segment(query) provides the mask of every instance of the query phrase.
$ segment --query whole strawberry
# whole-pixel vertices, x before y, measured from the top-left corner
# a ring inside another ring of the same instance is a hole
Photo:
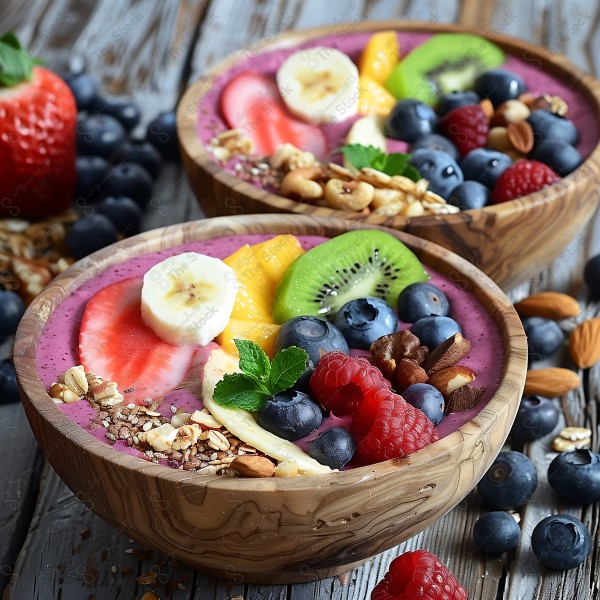
[[[492,193],[491,199],[493,203],[499,203],[523,196],[537,191],[548,185],[555,183],[561,179],[551,168],[540,162],[532,160],[519,160],[503,172],[500,176]]]
[[[467,600],[467,593],[448,569],[434,554],[424,550],[406,552],[392,561],[384,578],[377,584],[372,593],[371,600]]]
[[[29,56],[12,33],[6,33],[0,39],[0,216],[25,217],[39,217],[66,210],[72,203],[76,180],[75,149],[76,103],[70,90],[62,79],[47,69],[37,66],[39,61]]]

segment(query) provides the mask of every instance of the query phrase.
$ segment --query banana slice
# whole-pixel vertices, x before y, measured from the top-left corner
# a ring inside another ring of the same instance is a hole
[[[276,77],[279,90],[284,102],[292,113],[311,123],[334,123],[342,121],[357,114],[359,94],[357,67],[347,55],[337,49],[325,47],[316,47],[299,51],[289,56],[280,67]]]
[[[234,435],[269,456],[281,462],[290,462],[297,466],[299,475],[315,475],[332,472],[328,466],[321,464],[312,458],[293,443],[278,437],[259,426],[251,413],[242,409],[231,409],[223,407],[216,403],[213,398],[214,389],[217,383],[223,378],[224,374],[238,371],[238,362],[236,358],[221,349],[214,349],[211,354],[205,366],[202,388],[204,405],[216,419]]]
[[[152,267],[144,276],[141,298],[141,312],[144,322],[163,340],[174,345],[198,344],[202,346],[206,345],[225,329],[228,323],[236,296],[238,286],[234,270],[219,259],[192,252],[187,252],[169,258]]]
[[[384,118],[379,115],[370,115],[361,118],[354,122],[347,135],[345,141],[346,144],[359,144],[365,146],[373,146],[383,152],[387,152],[387,146],[383,124]],[[351,166],[344,156],[344,164],[347,168],[351,168]]]

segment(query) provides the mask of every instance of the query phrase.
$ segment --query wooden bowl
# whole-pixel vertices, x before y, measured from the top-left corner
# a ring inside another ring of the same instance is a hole
[[[106,445],[72,422],[50,399],[36,369],[36,348],[45,323],[64,299],[106,268],[139,255],[191,241],[245,233],[288,233],[334,236],[348,230],[374,226],[361,223],[296,215],[264,215],[209,219],[155,230],[118,243],[81,260],[55,279],[28,308],[16,336],[14,359],[24,407],[36,438],[54,469],[70,488],[89,508],[129,537],[216,575],[253,582],[274,583],[301,582],[336,575],[416,534],[455,506],[476,484],[501,449],[513,421],[524,386],[527,352],[525,335],[515,310],[497,286],[471,264],[432,243],[397,231],[388,230],[412,248],[422,261],[472,291],[499,327],[504,345],[504,368],[495,394],[478,414],[459,429],[430,446],[406,458],[324,475],[286,479],[247,479],[196,474],[146,462]]]
[[[196,127],[200,106],[215,94],[214,85],[216,79],[248,57],[271,50],[290,48],[307,41],[333,35],[346,36],[355,32],[372,32],[393,29],[400,31],[428,33],[447,32],[481,32],[454,25],[387,21],[345,24],[282,34],[238,53],[214,66],[206,75],[187,90],[179,104],[177,118],[181,152],[191,186],[204,212],[209,216],[263,212],[287,212],[348,219],[389,226],[435,242],[459,254],[480,268],[505,289],[509,289],[544,269],[584,227],[598,205],[600,196],[600,144],[596,144],[591,153],[581,166],[559,183],[513,201],[457,214],[415,217],[371,215],[367,216],[298,202],[263,190],[224,170],[198,138]],[[517,39],[487,32],[485,36],[509,54],[517,56],[562,80],[586,98],[597,119],[588,125],[597,129],[600,118],[600,83],[576,67],[564,57]]]

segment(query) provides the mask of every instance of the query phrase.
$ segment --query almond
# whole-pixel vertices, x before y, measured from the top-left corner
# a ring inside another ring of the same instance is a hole
[[[252,477],[256,478],[261,477],[272,477],[275,470],[275,465],[267,458],[263,456],[249,455],[241,455],[243,456],[238,456],[230,463],[230,468],[240,475],[246,477]]]
[[[455,365],[459,361],[468,353],[471,345],[469,341],[463,337],[461,333],[456,333],[436,347],[433,351],[429,353],[423,367],[429,375],[444,368]]]
[[[518,121],[516,122],[509,122],[507,125],[507,132],[508,138],[515,150],[521,153],[526,154],[532,150],[534,143],[534,135],[532,127],[527,121]]]
[[[519,100],[513,99],[504,102],[496,109],[492,121],[492,125],[495,126],[506,127],[508,124],[525,120],[529,116],[531,112],[528,106]]]
[[[585,321],[575,328],[571,333],[569,340],[569,351],[571,358],[576,365],[581,368],[588,368],[595,364],[600,358],[600,318],[596,317]]]
[[[563,395],[579,387],[580,383],[578,375],[570,369],[554,367],[531,370],[527,372],[524,391],[524,395],[539,395],[550,398]]]
[[[487,97],[480,102],[480,106],[482,109],[485,115],[489,122],[494,116],[494,107],[491,101]]]
[[[471,369],[467,367],[459,365],[454,365],[440,370],[432,374],[429,378],[428,383],[440,391],[445,397],[448,396],[457,389],[463,386],[471,383],[475,380],[476,376],[475,372]]]
[[[580,307],[576,299],[566,294],[557,292],[548,292],[534,294],[515,304],[514,307],[520,315],[527,316],[537,316],[557,320],[578,316],[580,313]]]

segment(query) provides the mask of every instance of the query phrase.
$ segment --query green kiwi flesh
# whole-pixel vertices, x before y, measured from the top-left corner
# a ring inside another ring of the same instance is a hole
[[[479,74],[502,64],[505,59],[504,53],[499,47],[482,37],[471,34],[448,33],[435,35],[403,57],[385,83],[386,88],[397,98],[414,98],[431,105],[435,104],[441,95],[448,94],[454,91],[464,91],[472,88],[476,78]]]
[[[376,230],[362,230],[345,233],[314,247],[296,259],[287,270],[275,293],[272,315],[276,323],[282,323],[297,316],[308,315],[325,317],[334,315],[345,303],[353,299],[369,296],[379,296],[395,308],[398,296],[405,287],[413,283],[428,280],[429,276],[415,254],[399,240],[390,234]]]

